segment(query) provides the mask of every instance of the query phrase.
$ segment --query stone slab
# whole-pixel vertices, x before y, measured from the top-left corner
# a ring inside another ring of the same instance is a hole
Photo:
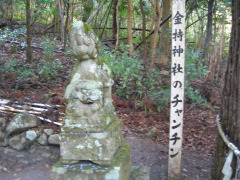
[[[62,164],[60,161],[55,164],[52,168],[51,173],[51,180],[128,180],[130,175],[131,167],[130,148],[129,144],[124,143],[116,154],[116,155],[112,161],[111,160],[111,165],[106,166],[106,165],[101,166],[93,163],[89,161],[82,161],[82,162],[71,165]]]
[[[102,165],[109,165],[112,160],[115,153],[122,144],[122,120],[117,120],[110,124],[105,131],[96,133],[75,133],[77,132],[69,133],[64,133],[60,134],[60,150],[61,158],[62,162],[69,164],[69,163],[74,162],[74,163],[81,160],[89,160],[95,163]]]

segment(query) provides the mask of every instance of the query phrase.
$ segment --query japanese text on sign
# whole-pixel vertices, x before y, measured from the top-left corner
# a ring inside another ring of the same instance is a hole
[[[170,124],[169,147],[169,155],[168,176],[168,180],[175,180],[180,179],[181,165],[181,160],[182,138],[182,133],[184,102],[184,74],[185,52],[185,0],[173,0],[172,3],[172,52],[171,50],[172,56],[171,79],[171,99],[170,104],[171,108],[170,117]]]

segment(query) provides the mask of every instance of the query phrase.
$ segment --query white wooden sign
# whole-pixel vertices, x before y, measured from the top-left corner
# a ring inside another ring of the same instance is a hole
[[[168,180],[180,180],[181,174],[181,162],[182,140],[183,119],[184,103],[184,75],[185,53],[185,0],[172,0],[172,56],[171,79],[171,96],[170,124],[169,145],[169,149],[168,172]]]

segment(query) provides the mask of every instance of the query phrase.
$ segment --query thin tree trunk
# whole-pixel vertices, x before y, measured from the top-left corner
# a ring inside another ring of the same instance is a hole
[[[116,12],[116,16],[117,28],[116,41],[115,49],[117,50],[119,47],[119,37],[120,39],[119,34],[119,26],[120,28],[118,16],[119,12],[118,13],[119,9],[118,8],[119,4],[119,0],[117,1]]]
[[[146,62],[147,54],[146,39],[146,15],[144,7],[143,0],[140,0],[140,7],[142,15],[142,21],[143,19],[142,24],[143,22],[142,31],[142,39],[143,43],[144,55],[144,64],[146,69]]]
[[[69,25],[73,23],[74,9],[73,4],[74,6],[74,2],[73,1],[75,0],[70,0],[70,5],[69,9],[70,13],[70,18]]]
[[[132,55],[133,53],[133,49],[134,51],[133,47],[133,43],[132,30],[132,4],[131,0],[129,0],[127,1],[128,5],[128,23],[127,27],[128,31],[128,40],[129,50],[129,54]]]
[[[60,37],[61,41],[64,41],[64,36],[65,38],[64,31],[64,18],[62,5],[62,3],[63,5],[62,0],[58,0],[59,15],[60,21]]]
[[[117,12],[118,0],[114,0],[113,5],[113,13],[112,28],[113,26],[112,33],[112,39],[116,39],[117,34],[118,30],[117,25]],[[116,44],[116,40],[115,42],[112,43]]]
[[[219,49],[218,44],[217,46],[217,42],[215,42],[213,46],[209,47],[210,49],[210,51],[208,55],[209,62],[209,66],[208,68],[209,72],[206,79],[213,83],[216,77],[215,78],[216,74],[218,58],[217,53]]]
[[[66,38],[68,31],[68,30],[70,19],[69,13],[70,5],[69,0],[65,0],[66,14],[67,14],[65,24],[65,28],[64,33],[65,31],[64,36],[64,44],[63,51],[65,51],[66,47],[67,36]]]
[[[114,0],[113,7],[113,28],[112,35],[112,39],[116,39],[117,40],[112,42],[115,44],[115,49],[118,49],[119,45],[119,27],[118,14],[118,10],[119,0]]]
[[[221,64],[223,63],[221,63],[223,60],[223,55],[225,40],[225,22],[226,16],[224,15],[222,23],[221,36],[219,48],[219,53],[217,65],[217,72],[216,76],[219,77],[221,76]]]
[[[224,132],[228,138],[235,146],[240,147],[240,100],[240,58],[239,54],[240,50],[240,1],[238,0],[232,0],[232,30],[231,35],[229,55],[228,60],[224,86],[223,91],[222,105],[221,112],[221,122]],[[226,155],[229,149],[220,136],[218,136],[215,157],[214,167],[212,172],[212,176],[214,180],[219,180],[223,178],[221,171],[222,170]],[[232,178],[240,179],[240,171],[235,177],[236,171],[236,156],[234,156],[234,160],[232,164],[233,174]]]
[[[111,8],[113,0],[111,0],[111,1],[108,6],[106,11],[104,12],[103,16],[100,21],[99,28],[100,30],[100,26],[101,27],[104,20],[105,18],[106,20],[106,16],[108,16],[110,8]],[[105,28],[106,27],[102,28],[105,29]]]
[[[27,32],[27,55],[26,53],[27,59],[27,63],[32,63],[32,52],[31,43],[32,39],[31,34],[31,0],[26,0],[26,16]]]
[[[154,66],[154,64],[156,60],[156,51],[159,38],[158,34],[161,21],[162,15],[162,13],[159,1],[160,0],[156,0],[157,17],[157,19],[155,27],[155,31],[153,37],[153,42],[152,46],[151,59],[150,69],[152,69]]]
[[[161,30],[160,41],[160,53],[157,59],[156,58],[156,62],[162,65],[163,66],[167,66],[169,60],[168,55],[169,57],[170,47],[170,39],[168,38],[169,32],[169,21],[168,21],[162,26]],[[170,13],[170,1],[168,0],[163,0],[163,13],[162,15],[164,20]]]
[[[102,39],[103,34],[106,28],[106,27],[108,20],[111,10],[111,6],[112,6],[114,0],[112,0],[109,6],[109,9],[105,22],[102,32],[100,36],[100,39]]]
[[[54,16],[52,22],[53,25],[54,23],[54,28],[53,28],[55,33],[56,32],[58,31],[58,26],[60,21],[58,7],[58,0],[56,0],[55,5],[55,11]],[[44,29],[43,31],[45,31]]]
[[[153,9],[153,15],[151,23],[150,28],[151,31],[155,31],[152,33],[155,33],[156,27],[155,28],[156,22],[157,12],[157,8],[156,1],[158,0],[154,0]],[[151,36],[150,39],[150,45],[149,54],[151,54],[152,49],[154,40],[154,36]]]
[[[213,13],[209,13],[213,11],[213,6],[214,0],[209,0],[208,5],[208,18],[206,30],[206,36],[204,44],[203,57],[204,58],[206,58],[208,53],[209,46],[212,39],[212,25]]]
[[[13,21],[14,13],[14,0],[11,0],[11,8],[10,19],[11,23]]]

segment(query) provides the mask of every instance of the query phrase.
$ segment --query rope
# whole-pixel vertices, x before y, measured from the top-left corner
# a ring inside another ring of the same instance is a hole
[[[240,157],[240,152],[238,148],[236,147],[238,146],[236,146],[227,139],[225,133],[224,134],[220,121],[220,119],[219,114],[216,119],[216,121],[218,128],[219,133],[221,136],[224,142],[226,143],[230,150],[232,150],[237,157]]]

